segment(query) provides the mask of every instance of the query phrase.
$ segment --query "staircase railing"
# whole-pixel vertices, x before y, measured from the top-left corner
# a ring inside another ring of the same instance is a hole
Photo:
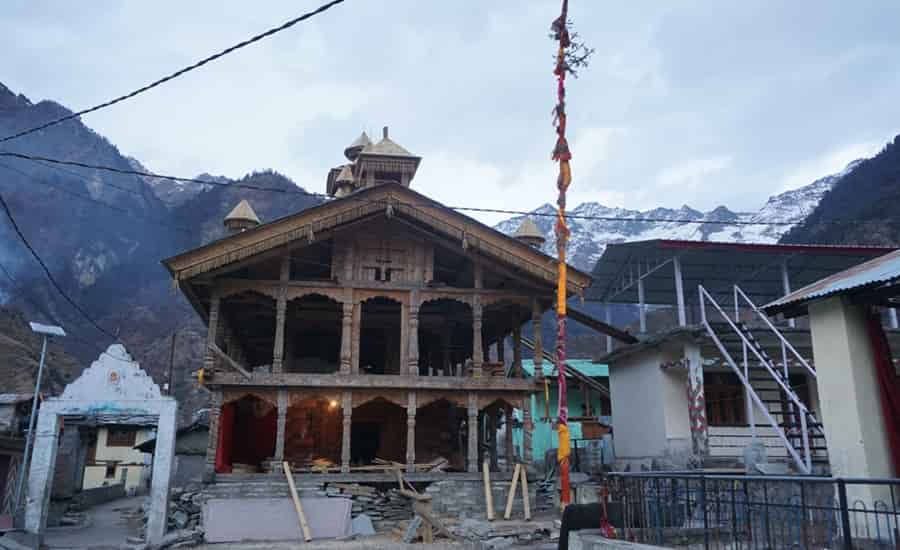
[[[815,378],[817,378],[817,374],[815,370],[784,336],[771,321],[744,292],[738,285],[734,285],[735,321],[740,321],[739,316],[739,307],[741,299],[748,305],[758,318],[762,320],[777,337],[780,341],[783,355],[786,355],[785,350],[789,350],[804,368]],[[785,358],[784,364],[787,368],[787,362]]]
[[[799,470],[806,474],[812,473],[809,439],[806,418],[812,414],[787,383],[787,377],[783,378],[777,373],[771,360],[763,354],[763,350],[748,339],[747,331],[738,326],[702,285],[698,285],[701,319],[703,325],[723,357],[744,386],[747,394],[760,411],[779,437]],[[750,382],[746,355],[747,349],[754,354],[761,365],[781,388],[793,407],[798,411],[801,425],[802,449],[803,453],[802,457],[787,436],[786,431],[779,425]],[[708,320],[706,304],[708,303],[713,306],[725,322],[741,340],[744,347],[744,369],[742,370],[729,352]],[[769,327],[783,339],[771,323]],[[755,425],[751,417],[751,426]]]

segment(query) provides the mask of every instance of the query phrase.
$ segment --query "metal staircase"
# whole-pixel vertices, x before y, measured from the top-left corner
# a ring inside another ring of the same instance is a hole
[[[757,438],[757,427],[754,417],[757,410],[778,436],[796,467],[803,473],[811,474],[813,460],[827,457],[827,446],[821,424],[792,387],[789,372],[789,361],[801,367],[815,380],[817,372],[738,286],[734,285],[734,318],[732,319],[703,286],[699,284],[700,307],[702,323],[725,361],[744,386],[746,398],[747,414],[753,438]],[[772,357],[761,341],[762,336],[774,337],[781,354],[780,361]],[[744,312],[751,312],[752,324],[741,320],[741,305]],[[711,319],[707,312],[707,306],[711,306]]]

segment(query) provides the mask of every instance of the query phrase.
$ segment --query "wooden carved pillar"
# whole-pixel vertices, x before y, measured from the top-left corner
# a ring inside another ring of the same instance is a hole
[[[341,337],[340,360],[340,372],[343,374],[350,374],[351,370],[352,344],[353,308],[353,301],[342,303],[342,326]]]
[[[273,363],[272,367],[273,373],[283,373],[284,339],[287,301],[286,296],[286,289],[282,288],[279,291],[276,303],[276,321],[273,354]]]
[[[419,304],[414,300],[409,307],[409,320],[408,365],[408,375],[419,375],[419,338],[418,334],[419,320]]]
[[[504,432],[506,466],[508,472],[512,472],[515,460],[514,456],[513,435],[513,427],[514,423],[513,408],[510,404],[505,404],[504,418],[505,434]]]
[[[486,441],[488,445],[490,465],[492,471],[498,471],[499,467],[498,465],[497,432],[497,415],[498,409],[494,405],[485,410],[486,423],[487,434]]]
[[[342,437],[341,460],[341,473],[349,473],[350,469],[351,447],[352,392],[348,390],[342,392],[342,410],[343,414]]]
[[[539,301],[535,299],[532,304],[532,313],[533,335],[534,348],[533,355],[534,372],[535,379],[541,379],[543,375],[542,365],[543,361],[542,327],[541,322],[542,313]]]
[[[283,372],[283,368],[285,328],[287,301],[287,284],[290,274],[290,258],[289,253],[282,258],[280,270],[280,285],[276,302],[276,320],[272,370],[275,374]]]
[[[285,438],[286,426],[286,421],[288,405],[288,392],[284,389],[279,389],[277,396],[277,414],[276,435],[275,454],[274,459],[277,463],[277,468],[281,468],[281,463],[284,459]]]
[[[409,306],[408,299],[401,304],[401,315],[400,334],[399,345],[400,349],[399,354],[398,370],[397,374],[404,375],[408,373],[409,329]]]
[[[356,300],[354,300],[352,314],[351,341],[351,374],[359,374],[360,337],[361,313],[362,305]]]
[[[524,464],[529,465],[532,463],[533,443],[532,439],[533,425],[531,414],[531,395],[525,395],[522,400],[523,420],[523,447],[522,451],[523,453],[522,460]]]
[[[473,311],[473,376],[480,377],[482,373],[484,358],[482,340],[482,307],[480,301],[480,296],[476,295],[474,298]]]
[[[497,361],[505,365],[505,342],[506,334],[501,331],[501,332],[498,336],[496,344],[497,348]]]
[[[407,473],[414,473],[415,469],[415,435],[416,417],[417,403],[415,391],[408,391],[407,421],[406,457]]]
[[[517,326],[513,330],[513,364],[512,371],[514,377],[522,377],[522,361],[521,338],[521,328]]]
[[[217,452],[219,436],[219,427],[221,411],[223,403],[223,393],[221,389],[215,389],[212,391],[209,416],[209,424],[208,443],[205,460],[204,475],[203,477],[206,482],[212,482],[215,477],[215,460]]]
[[[478,398],[476,392],[469,392],[468,397],[467,422],[468,436],[467,459],[468,471],[472,473],[477,473],[479,468],[478,459]]]
[[[219,317],[220,311],[220,304],[221,300],[219,291],[214,288],[210,300],[210,304],[208,320],[207,347],[204,362],[204,369],[209,372],[213,371],[215,366],[215,357],[209,346],[217,343]]]

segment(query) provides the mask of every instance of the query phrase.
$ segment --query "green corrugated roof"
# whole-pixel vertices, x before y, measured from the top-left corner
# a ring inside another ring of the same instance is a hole
[[[590,377],[609,377],[609,372],[608,365],[594,363],[589,359],[573,359],[566,362],[570,367],[575,368],[584,374]],[[534,376],[534,367],[533,360],[522,360],[522,365],[524,370],[528,376]],[[544,376],[551,376],[553,372],[553,365],[545,360],[542,365]]]

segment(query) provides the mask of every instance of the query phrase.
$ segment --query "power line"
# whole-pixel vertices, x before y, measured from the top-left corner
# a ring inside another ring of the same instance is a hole
[[[0,151],[0,156],[22,159],[34,162],[73,166],[125,175],[131,175],[204,185],[239,188],[257,191],[287,194],[298,194],[324,200],[333,200],[329,195],[307,191],[299,187],[292,189],[266,187],[237,182],[224,182],[167,175],[144,171],[78,162],[8,151]],[[710,220],[701,220],[685,218],[605,216],[567,214],[568,218],[585,220],[626,222],[699,224],[725,226],[790,226],[802,223],[803,220],[780,221]],[[470,212],[493,213],[539,217],[556,217],[556,213],[461,206],[439,206],[429,203],[417,203],[412,206],[435,208],[446,208],[458,211]],[[363,199],[355,199],[365,202],[377,202]]]
[[[40,256],[30,243],[22,232],[13,215],[4,197],[0,193],[0,206],[5,212],[16,234],[43,270],[47,278],[62,297],[100,332],[116,341],[120,341],[117,337],[106,330],[102,327],[79,305],[67,294],[53,276],[49,269]]]
[[[191,65],[187,66],[131,92],[91,107],[53,120],[35,127],[30,128],[8,136],[0,138],[0,143],[20,138],[30,134],[102,109],[127,100],[186,74],[222,57],[289,28],[325,11],[346,0],[333,0],[313,10],[286,22],[281,25],[268,30],[207,57]]]
[[[66,194],[77,197],[83,200],[97,204],[114,211],[138,218],[160,226],[174,229],[186,234],[194,234],[194,231],[187,228],[169,224],[157,219],[141,215],[136,214],[128,209],[119,207],[93,198],[87,195],[83,195],[39,179],[34,176],[3,163],[0,163],[0,167],[4,168],[28,178],[36,183],[47,186]],[[76,176],[78,174],[71,173]]]

